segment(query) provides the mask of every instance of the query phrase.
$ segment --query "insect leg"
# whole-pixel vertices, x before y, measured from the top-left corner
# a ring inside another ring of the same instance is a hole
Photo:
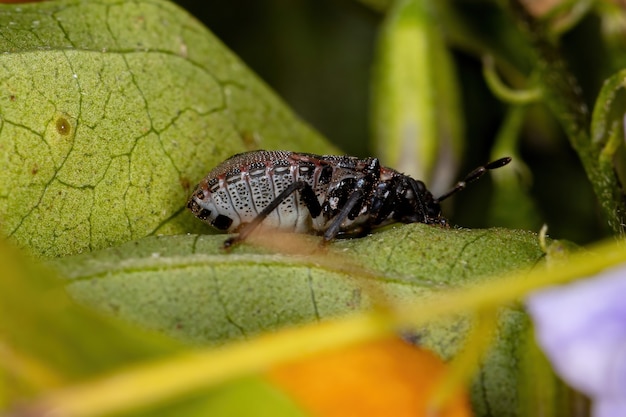
[[[329,227],[325,232],[323,236],[325,243],[335,238],[338,233],[342,223],[348,216],[357,203],[360,203],[364,195],[363,190],[357,189],[352,193],[339,213],[335,218]]]
[[[324,239],[324,242],[328,242],[336,237],[340,229],[343,222],[357,205],[361,205],[365,196],[369,194],[376,179],[380,177],[380,164],[378,158],[371,158],[367,160],[367,165],[364,169],[365,176],[357,181],[353,191],[348,198],[345,204],[323,235]]]
[[[317,217],[321,212],[321,207],[311,186],[306,181],[296,181],[288,186],[249,223],[243,227],[239,234],[226,240],[223,245],[224,248],[228,248],[234,244],[245,240],[247,236],[262,223],[263,220],[294,192],[300,191],[302,199],[313,218]]]
[[[378,225],[392,213],[396,205],[396,196],[400,194],[402,190],[402,183],[394,179],[386,182],[382,182],[378,184],[372,196],[370,210],[370,216],[374,219],[372,224]]]

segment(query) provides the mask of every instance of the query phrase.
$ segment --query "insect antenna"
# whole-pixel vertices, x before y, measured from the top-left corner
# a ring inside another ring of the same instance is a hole
[[[477,180],[484,175],[487,171],[499,168],[504,166],[511,162],[511,157],[506,157],[490,162],[482,166],[477,168],[468,174],[460,181],[455,184],[453,188],[448,191],[434,200],[436,204],[444,200],[450,197],[460,191],[466,188],[467,185]]]

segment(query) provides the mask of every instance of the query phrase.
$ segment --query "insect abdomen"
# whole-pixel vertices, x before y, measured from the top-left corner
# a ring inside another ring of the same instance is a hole
[[[235,155],[213,170],[208,175],[198,186],[189,201],[188,206],[197,217],[221,230],[234,231],[241,225],[250,222],[284,190],[295,181],[305,181],[315,189],[318,188],[318,179],[322,168],[311,163],[292,161],[291,152],[277,151],[257,151]],[[265,219],[264,223],[272,227],[299,232],[309,231],[311,227],[310,217],[305,205],[300,200],[298,193],[294,193],[288,197]]]

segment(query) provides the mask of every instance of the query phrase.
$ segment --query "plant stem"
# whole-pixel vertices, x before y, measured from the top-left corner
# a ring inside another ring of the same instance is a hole
[[[626,200],[620,183],[612,164],[601,164],[599,160],[607,155],[602,156],[603,150],[609,139],[608,135],[598,142],[592,142],[590,131],[590,120],[588,108],[583,100],[580,87],[577,80],[569,70],[556,45],[552,40],[546,23],[530,16],[519,0],[509,0],[509,6],[516,20],[536,53],[538,82],[544,94],[544,100],[562,126],[572,146],[577,153],[594,190],[609,225],[618,236],[626,235],[626,225],[624,220],[626,212]]]

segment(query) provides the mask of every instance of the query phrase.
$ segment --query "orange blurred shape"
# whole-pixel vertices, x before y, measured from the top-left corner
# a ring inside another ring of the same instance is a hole
[[[467,392],[458,392],[437,411],[431,407],[432,393],[439,387],[438,383],[446,376],[447,365],[432,352],[409,344],[398,338],[394,338],[328,352],[305,360],[280,366],[268,372],[270,380],[278,385],[312,416],[321,417],[390,417],[417,417],[421,416],[436,417],[469,417],[471,413]]]

